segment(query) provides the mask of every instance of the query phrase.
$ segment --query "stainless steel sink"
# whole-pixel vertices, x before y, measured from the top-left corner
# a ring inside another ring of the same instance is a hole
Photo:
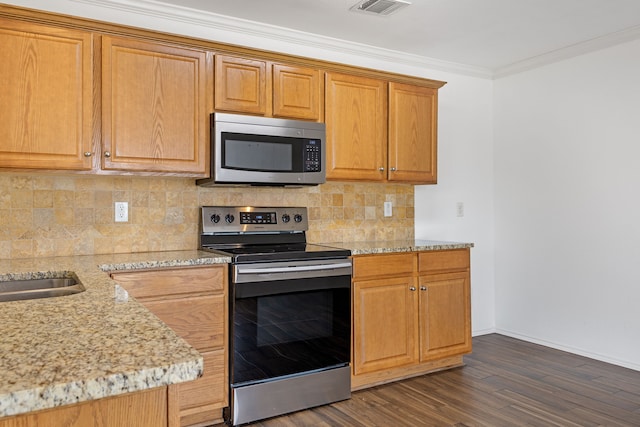
[[[23,279],[0,281],[0,302],[45,298],[64,296],[79,293],[85,290],[84,286],[75,277],[64,277],[60,278]]]

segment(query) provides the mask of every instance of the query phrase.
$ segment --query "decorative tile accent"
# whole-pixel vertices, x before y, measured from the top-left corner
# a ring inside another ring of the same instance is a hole
[[[315,187],[291,188],[233,187],[204,188],[196,186],[193,179],[169,177],[27,175],[2,172],[0,176],[0,260],[32,257],[84,255],[197,249],[198,235],[198,209],[200,205],[306,206],[309,210],[309,231],[307,237],[310,242],[322,243],[349,241],[413,240],[414,236],[414,186],[409,184],[361,183],[339,183],[331,182]],[[129,223],[114,223],[114,205],[116,201],[129,202]],[[393,217],[383,217],[383,201],[393,201]]]

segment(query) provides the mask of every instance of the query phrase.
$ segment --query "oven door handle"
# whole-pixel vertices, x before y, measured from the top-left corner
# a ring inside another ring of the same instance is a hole
[[[307,271],[319,271],[332,270],[344,268],[351,268],[352,266],[351,262],[344,262],[346,263],[323,264],[315,265],[293,266],[280,267],[244,268],[238,265],[237,272],[239,274],[260,274],[283,273],[291,273]]]

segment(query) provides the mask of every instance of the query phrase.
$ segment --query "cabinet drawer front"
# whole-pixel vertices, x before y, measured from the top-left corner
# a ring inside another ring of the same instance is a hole
[[[143,302],[145,306],[192,346],[200,350],[221,347],[225,344],[225,322],[227,313],[224,295],[213,295],[211,296],[202,296]]]
[[[458,250],[449,250],[426,252],[421,252],[418,254],[419,260],[418,259],[419,272],[437,272],[447,270],[461,270],[468,269],[470,266],[469,249],[462,249]]]
[[[122,273],[113,273],[112,278],[123,286],[133,298],[157,297],[161,295],[171,295],[219,291],[223,290],[226,282],[226,266],[221,265],[209,267],[177,269],[154,271],[142,271]]]
[[[376,277],[388,275],[412,275],[415,270],[415,255],[412,253],[403,253],[399,254],[389,254],[375,255],[357,256],[353,258],[353,274],[354,278],[372,277]]]
[[[209,405],[214,405],[221,408],[227,405],[227,377],[225,368],[226,364],[224,354],[224,349],[202,353],[204,361],[204,372],[202,377],[194,381],[183,383],[179,385],[179,392],[180,406],[181,410]]]

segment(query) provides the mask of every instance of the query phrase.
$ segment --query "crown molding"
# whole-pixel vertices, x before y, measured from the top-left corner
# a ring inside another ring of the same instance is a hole
[[[165,3],[154,0],[60,0],[53,2],[49,0],[8,0],[7,3],[87,18],[187,36],[223,43],[329,61],[380,69],[407,74],[406,68],[414,70],[411,74],[427,75],[431,70],[487,79],[498,79],[640,38],[640,26],[632,27],[627,29],[492,69],[441,60],[305,32]]]
[[[640,38],[640,26],[635,26],[621,31],[609,34],[562,48],[520,61],[495,69],[492,75],[494,79],[505,77],[554,63],[599,50],[604,49]]]
[[[138,26],[144,25],[146,29],[174,32],[179,31],[181,35],[203,38],[213,41],[303,56],[309,56],[309,47],[325,52],[325,58],[314,58],[335,61],[336,54],[342,58],[341,62],[353,61],[359,59],[372,60],[389,64],[389,69],[400,64],[427,70],[435,70],[483,78],[492,79],[493,73],[489,69],[450,62],[435,59],[314,34],[213,13],[150,0],[68,0],[72,3],[81,3],[89,6],[98,13],[90,18],[99,19],[99,10],[106,8],[119,12],[119,23]]]

